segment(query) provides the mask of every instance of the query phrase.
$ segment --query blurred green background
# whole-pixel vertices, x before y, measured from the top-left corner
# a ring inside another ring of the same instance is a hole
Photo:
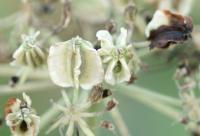
[[[118,99],[119,103],[119,107],[122,114],[132,136],[188,136],[188,132],[185,129],[178,121],[172,120],[157,112],[153,110],[149,107],[140,103],[139,102],[124,96],[119,95],[117,92],[115,94]],[[173,74],[178,63],[174,62],[169,64],[165,63],[166,61],[164,58],[153,56],[143,59],[144,62],[148,64],[150,68],[146,70],[142,70],[138,76],[139,77],[136,83],[137,84],[163,94],[169,95],[174,97],[178,97],[177,89],[172,79]],[[60,94],[58,90],[50,90],[46,91],[42,90],[38,92],[32,92],[28,94],[31,96],[33,102],[33,106],[37,111],[40,115],[45,112],[46,109],[51,105],[49,99],[59,100]],[[20,4],[19,0],[0,0],[0,18],[6,17],[6,16],[11,14],[20,8]],[[200,9],[200,1],[197,0],[192,9],[191,15],[193,18],[195,24],[198,25],[200,22],[199,7]],[[0,96],[0,115],[4,116],[3,115],[3,108],[5,103],[10,96],[6,95],[7,96]],[[10,134],[9,130],[4,124],[0,129],[0,136],[9,136]],[[92,11],[93,4],[95,4],[95,0],[73,0],[78,2],[88,4]],[[108,136],[112,134],[102,129],[99,129],[99,136]],[[7,84],[9,79],[2,77],[0,74],[0,84]],[[52,136],[57,136],[59,132],[55,131],[49,135]],[[91,12],[89,16],[95,16],[95,13]],[[45,136],[43,130],[40,134],[40,136]],[[2,36],[6,35],[1,31],[0,35]],[[109,115],[106,115],[106,118],[110,118]],[[15,97],[21,97],[20,94]]]

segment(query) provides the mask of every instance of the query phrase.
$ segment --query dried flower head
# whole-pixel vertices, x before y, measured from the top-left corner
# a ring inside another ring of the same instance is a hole
[[[88,89],[97,84],[102,82],[103,78],[103,70],[101,60],[97,52],[93,47],[91,43],[80,38],[81,37],[77,37],[65,42],[57,43],[50,48],[48,60],[48,67],[51,79],[52,79],[54,83],[60,86],[65,87],[74,87],[79,88],[80,85],[83,89]]]
[[[167,48],[170,44],[174,44],[181,43],[185,41],[190,37],[191,37],[191,34],[193,27],[192,21],[190,17],[183,16],[179,14],[173,13],[167,10],[160,10],[156,11],[152,19],[148,25],[145,31],[145,33],[149,41],[150,40],[151,41],[150,48],[155,48],[153,47],[162,48]]]
[[[22,66],[27,66],[32,68],[36,68],[42,65],[46,62],[46,54],[37,44],[36,40],[38,36],[40,33],[39,31],[35,32],[32,29],[29,34],[30,35],[22,35],[22,43],[18,49],[14,52],[13,56],[14,60],[11,64],[13,65]]]
[[[117,83],[120,83],[125,81],[129,81],[131,77],[131,73],[135,74],[138,71],[140,62],[134,51],[132,47],[132,45],[127,45],[127,31],[125,28],[121,28],[121,32],[119,36],[115,37],[112,37],[110,33],[106,30],[102,30],[98,31],[96,35],[99,41],[101,41],[101,47],[98,51],[102,59],[102,62],[106,65],[105,80],[108,83],[113,85]]]
[[[64,91],[62,91],[62,95],[64,100],[64,105],[56,104],[58,103],[53,103],[57,109],[61,111],[62,113],[59,119],[51,126],[47,132],[48,133],[57,128],[57,127],[64,128],[67,126],[69,126],[68,127],[67,131],[62,134],[64,136],[73,136],[75,128],[80,128],[85,135],[88,136],[94,136],[94,134],[91,129],[92,127],[88,125],[86,121],[84,120],[87,118],[97,117],[103,114],[108,111],[106,107],[104,110],[97,112],[90,112],[89,110],[94,103],[87,98],[89,97],[84,97],[84,99],[78,99],[77,101],[73,102],[71,102],[66,92]]]
[[[32,104],[30,97],[23,93],[23,100],[21,100],[14,98],[10,98],[7,102],[6,106],[5,107],[5,118],[7,126],[9,127],[11,131],[13,136],[37,136],[39,131],[40,118],[36,115],[35,111],[31,108],[31,104]]]

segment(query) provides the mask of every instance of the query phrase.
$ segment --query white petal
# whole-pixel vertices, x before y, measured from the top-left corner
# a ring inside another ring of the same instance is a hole
[[[74,130],[74,121],[70,121],[69,126],[66,133],[66,136],[73,136]]]
[[[120,35],[117,37],[116,42],[116,46],[118,47],[122,47],[126,46],[126,41],[127,43],[126,39],[127,41],[127,29],[123,28],[121,28],[120,31]]]
[[[113,40],[111,34],[106,30],[101,30],[97,32],[96,35],[97,38],[99,38],[97,39],[101,41],[101,47],[104,48],[112,48],[113,46]]]
[[[32,102],[29,96],[25,93],[21,94],[23,95],[23,98],[26,103],[27,103],[28,107],[31,107]]]
[[[168,18],[164,12],[163,10],[157,10],[154,15],[152,19],[147,26],[145,30],[145,33],[148,38],[150,35],[150,33],[151,31],[156,29],[163,25],[169,25],[169,23],[170,23]]]
[[[81,69],[80,82],[81,87],[85,89],[89,89],[93,86],[101,82],[102,82],[103,78],[103,68],[102,64],[101,59],[96,50],[92,48],[87,48],[89,47],[84,46],[81,51],[82,61]]]
[[[114,76],[114,72],[113,71],[115,67],[118,60],[114,60],[116,59],[113,60],[109,63],[105,74],[105,78],[106,82],[112,85],[114,85],[116,81],[115,77]]]
[[[93,132],[89,129],[89,127],[86,122],[82,119],[81,118],[78,122],[80,127],[85,134],[87,136],[95,136]]]
[[[128,66],[124,58],[123,58],[119,60],[122,66],[122,68],[120,72],[120,73],[117,74],[117,82],[120,83],[125,81],[129,81],[131,77],[131,74]]]
[[[58,43],[57,45],[51,46],[49,53],[48,62],[48,67],[50,76],[54,83],[60,86],[64,87],[68,87],[73,86],[72,69],[72,59],[73,51],[72,46],[67,45],[67,43]]]

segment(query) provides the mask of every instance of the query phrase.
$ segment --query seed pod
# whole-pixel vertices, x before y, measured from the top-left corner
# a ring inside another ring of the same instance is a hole
[[[82,39],[78,37],[77,37],[65,42],[57,43],[50,48],[48,60],[48,67],[51,79],[52,79],[54,83],[60,86],[65,87],[72,87],[79,88],[79,85],[80,86],[85,89],[89,89],[93,86],[98,84],[102,82],[103,78],[103,69],[102,65],[101,60],[97,52],[93,47],[91,43]]]

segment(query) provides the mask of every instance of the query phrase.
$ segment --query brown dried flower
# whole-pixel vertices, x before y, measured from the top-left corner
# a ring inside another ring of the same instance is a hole
[[[113,99],[109,101],[108,101],[106,109],[109,111],[116,107],[117,104],[118,106],[118,102],[114,99]]]
[[[101,122],[100,127],[104,128],[110,131],[113,131],[115,128],[112,122],[105,120]]]
[[[191,33],[193,28],[193,25],[191,17],[183,16],[179,14],[173,13],[167,10],[159,10],[155,12],[155,13],[152,20],[151,20],[146,29],[145,33],[149,41],[150,40],[151,42],[150,47],[151,49],[155,47],[160,48],[166,48],[170,46],[171,44],[175,44],[182,43],[187,40],[191,37]]]
[[[112,95],[112,93],[109,89],[105,89],[100,85],[95,86],[93,87],[89,96],[89,101],[92,101],[90,102],[95,103],[101,100],[102,99]]]

